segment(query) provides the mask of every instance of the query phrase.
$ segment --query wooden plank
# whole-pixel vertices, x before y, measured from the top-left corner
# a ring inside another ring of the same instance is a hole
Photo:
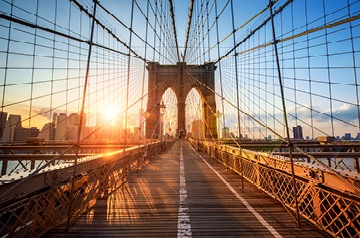
[[[64,227],[55,228],[46,234],[47,237],[176,237],[178,230],[180,173],[179,163],[181,142],[177,142],[169,151],[160,155],[148,166],[137,174],[130,175],[124,187],[105,197],[97,200],[93,208],[81,216],[67,234],[63,232]],[[196,155],[187,142],[182,142],[187,194],[186,201],[191,228],[192,237],[272,237],[272,235],[249,210],[225,185],[200,157]],[[212,160],[204,156],[207,161],[220,173],[239,195],[243,197],[278,233],[284,237],[329,237],[309,223],[304,221],[302,223],[303,228],[299,229],[293,219],[279,203],[246,181],[245,188],[241,191],[241,181],[238,175],[228,171],[220,164],[211,164]]]

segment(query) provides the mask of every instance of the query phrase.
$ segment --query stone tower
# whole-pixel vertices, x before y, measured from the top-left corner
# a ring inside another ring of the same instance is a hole
[[[203,101],[203,114],[204,132],[205,138],[217,138],[216,119],[214,114],[216,111],[215,95],[214,90],[214,72],[216,68],[214,63],[207,63],[203,65],[186,65],[186,63],[178,63],[175,65],[161,65],[156,62],[148,62],[147,71],[148,69],[148,92],[147,115],[149,115],[146,122],[146,138],[159,138],[159,127],[157,122],[160,118],[160,104],[162,96],[167,89],[171,88],[174,92],[177,98],[178,106],[178,129],[177,134],[180,135],[186,133],[185,116],[185,103],[186,97],[191,89],[194,88],[200,93]]]

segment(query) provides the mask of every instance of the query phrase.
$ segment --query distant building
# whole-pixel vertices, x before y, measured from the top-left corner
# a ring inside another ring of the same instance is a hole
[[[3,134],[3,138],[2,141],[7,142],[13,142],[15,138],[16,129],[17,130],[22,128],[21,123],[21,117],[20,115],[16,115],[10,114],[6,123]]]
[[[46,123],[42,128],[39,134],[39,137],[44,138],[45,141],[53,141],[55,138],[55,123]]]
[[[74,142],[78,141],[77,140],[78,134],[78,126],[68,126],[67,129],[67,140]]]
[[[5,142],[26,142],[28,138],[33,137],[31,138],[35,138],[39,136],[39,132],[38,128],[34,127],[28,128],[23,128],[21,124],[21,117],[20,115],[16,115],[10,114],[6,123],[3,134],[2,141]]]
[[[55,140],[58,141],[66,140],[67,138],[66,134],[67,132],[67,114],[65,113],[60,113],[57,117],[56,123]]]
[[[57,124],[57,120],[58,114],[57,113],[53,113],[52,118],[52,124],[53,122],[55,126]]]
[[[297,127],[293,127],[293,138],[295,139],[299,139],[303,140],[303,133],[302,128],[299,124]]]
[[[16,129],[14,137],[14,141],[20,142],[24,142],[27,141],[28,138],[31,137],[33,138],[38,137],[39,133],[39,132],[38,128],[34,127],[30,127],[32,128],[20,128]]]
[[[6,124],[7,116],[7,112],[0,112],[0,141],[3,136],[4,132],[4,131]]]
[[[335,137],[331,136],[318,136],[317,139],[319,142],[325,143],[329,143],[335,141]]]
[[[71,127],[75,126],[78,127],[80,121],[80,117],[79,114],[75,113],[71,113],[67,118],[67,127]]]
[[[67,119],[66,127],[67,125],[67,129],[66,137],[67,135],[67,140],[74,142],[78,141],[77,140],[79,128],[80,118],[79,114],[75,113],[71,113],[67,118],[66,121]]]
[[[345,140],[352,140],[351,133],[345,133],[344,137],[342,138]]]
[[[222,138],[231,138],[231,133],[230,135],[229,128],[227,127],[223,127],[222,130]]]

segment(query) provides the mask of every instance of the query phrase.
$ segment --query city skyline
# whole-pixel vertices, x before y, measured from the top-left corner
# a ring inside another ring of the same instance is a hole
[[[40,128],[35,127],[27,128],[22,126],[21,115],[7,114],[7,112],[2,112],[0,116],[4,120],[6,117],[5,123],[1,120],[0,133],[2,131],[0,143],[15,142],[25,142],[29,139],[31,143],[33,138],[45,139],[43,141],[52,141],[56,142],[65,141],[77,142],[79,120],[80,116],[76,113],[72,113],[68,115],[65,113],[53,113],[51,122],[45,124]],[[102,115],[96,118],[99,120],[99,123],[91,127],[85,125],[82,130],[81,139],[90,140],[116,140],[121,141],[125,128],[123,128],[123,121],[112,118],[113,123],[107,123],[101,127],[98,127],[105,123]],[[192,121],[190,129],[187,133],[190,133],[191,137],[198,139],[204,139],[203,124],[202,119],[197,119]],[[312,138],[308,135],[303,136],[303,128],[299,125],[292,129],[293,133],[292,139],[314,140],[319,138]],[[360,140],[360,133],[354,134],[346,132],[342,135],[336,135],[333,139],[340,140]],[[239,136],[233,133],[235,131],[230,131],[228,127],[221,127],[221,133],[219,134],[219,138],[236,138]],[[139,127],[134,126],[133,128],[127,128],[128,136],[139,133]],[[242,138],[249,139],[262,139],[267,140],[272,139],[271,134],[264,138],[252,138],[247,134],[242,134]],[[163,135],[171,133],[166,127],[164,128],[162,124]],[[138,118],[141,113],[140,111],[139,114],[129,115],[129,117]],[[140,137],[144,137],[144,130],[142,129],[139,135]],[[279,138],[273,138],[276,140]]]

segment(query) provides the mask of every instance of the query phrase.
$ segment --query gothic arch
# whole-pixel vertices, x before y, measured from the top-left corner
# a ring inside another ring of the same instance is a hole
[[[192,88],[194,87],[198,90],[204,101],[203,104],[203,118],[206,125],[204,125],[206,138],[217,137],[216,123],[216,119],[214,115],[216,108],[214,88],[214,72],[216,68],[214,63],[207,63],[203,65],[186,65],[186,63],[178,63],[175,65],[161,65],[156,62],[148,62],[147,71],[148,69],[148,98],[147,109],[149,117],[146,122],[146,138],[158,138],[159,134],[159,130],[156,125],[159,118],[160,118],[159,103],[164,92],[170,87],[173,89],[178,101],[178,130],[177,134],[182,134],[186,132],[185,117],[185,103],[186,97]]]
[[[185,108],[185,119],[186,123],[187,133],[191,132],[191,136],[197,139],[202,139],[204,138],[204,134],[203,121],[201,121],[203,117],[203,109],[202,105],[204,105],[203,95],[202,97],[201,92],[197,87],[192,87],[186,97],[185,102],[186,103]]]
[[[166,107],[166,113],[163,117],[163,124],[165,129],[164,133],[168,133],[172,135],[176,134],[178,126],[177,127],[178,119],[178,103],[177,105],[178,100],[174,90],[172,87],[168,87],[164,92],[162,95],[162,100],[164,104]]]

